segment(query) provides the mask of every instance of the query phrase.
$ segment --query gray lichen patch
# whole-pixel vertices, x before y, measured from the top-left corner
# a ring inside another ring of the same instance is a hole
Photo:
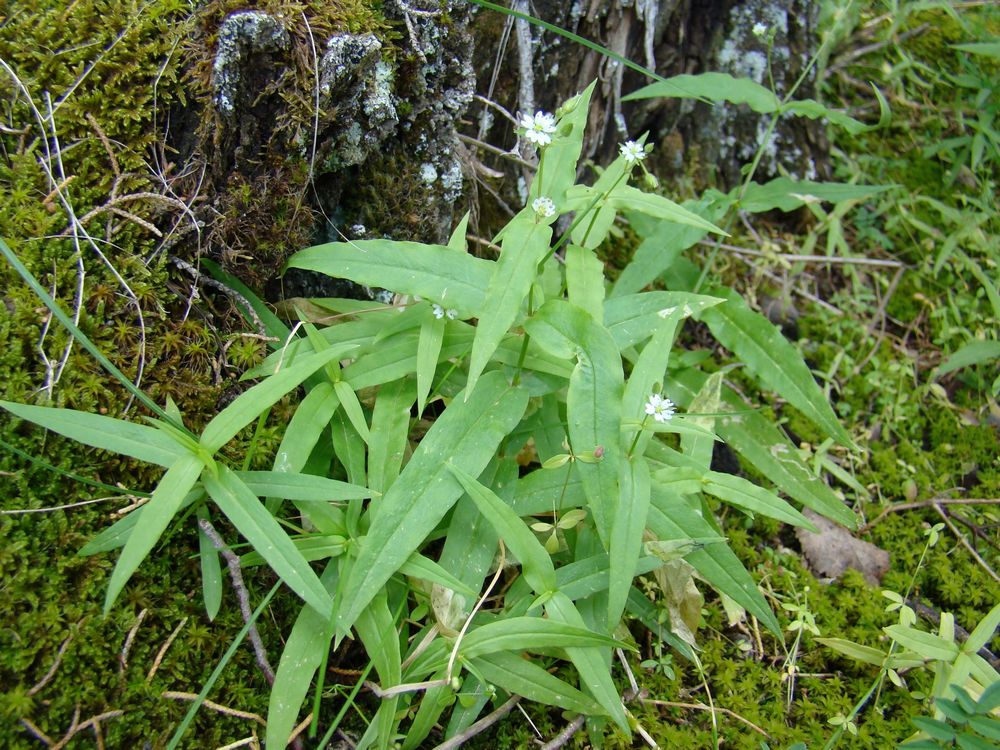
[[[235,113],[246,86],[246,72],[251,58],[255,55],[265,55],[287,50],[290,46],[289,34],[279,20],[268,14],[260,11],[241,11],[228,16],[219,27],[217,50],[214,60],[212,81],[215,103],[220,113],[227,116]]]
[[[331,38],[319,65],[321,102],[324,107],[336,112],[335,125],[339,127],[339,134],[334,137],[327,164],[332,169],[360,164],[393,132],[398,122],[398,118],[392,89],[393,73],[389,65],[381,60],[382,43],[373,35],[340,34]]]

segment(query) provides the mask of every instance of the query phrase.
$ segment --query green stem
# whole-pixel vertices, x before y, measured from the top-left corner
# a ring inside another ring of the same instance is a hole
[[[646,424],[649,418],[648,414],[643,417],[642,422],[627,453],[626,460],[631,459],[633,451],[636,447],[639,440],[643,433]]]
[[[525,331],[516,368],[513,384],[515,386],[519,385],[524,362],[525,361],[529,340],[529,334]],[[533,314],[533,287],[529,289],[528,300],[528,318]]]

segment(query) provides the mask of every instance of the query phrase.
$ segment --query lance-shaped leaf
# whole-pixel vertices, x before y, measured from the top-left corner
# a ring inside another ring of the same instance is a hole
[[[549,249],[552,234],[550,226],[540,224],[533,210],[525,209],[506,226],[503,235],[501,254],[494,266],[489,286],[481,308],[470,360],[466,399],[474,392],[475,385],[500,342],[512,326],[535,279],[538,266]]]
[[[642,541],[647,522],[650,499],[650,479],[647,462],[640,454],[622,462],[618,509],[613,520],[609,551],[610,567],[610,582],[608,594],[608,622],[610,627],[615,627],[622,616],[642,549]]]
[[[341,605],[338,612],[338,629],[344,634],[375,594],[419,546],[463,492],[461,484],[453,477],[447,466],[449,460],[461,469],[475,476],[482,472],[502,439],[517,425],[527,405],[527,394],[521,389],[511,387],[501,373],[495,371],[485,374],[471,399],[456,397],[427,433],[397,480],[377,504],[367,536],[361,541],[359,554],[341,593]]]
[[[416,396],[412,379],[400,379],[383,385],[377,395],[372,417],[371,438],[368,453],[368,485],[374,491],[384,494],[397,478],[402,464],[407,445],[410,416],[410,408]]]
[[[851,438],[839,422],[830,405],[799,353],[785,338],[779,329],[763,316],[751,310],[741,298],[731,291],[719,289],[717,295],[727,297],[727,303],[705,310],[701,318],[720,342],[744,361],[748,367],[764,385],[778,393],[827,434],[846,446],[853,446]]]
[[[450,470],[476,505],[480,512],[490,523],[521,564],[524,577],[535,592],[540,595],[554,590],[556,583],[555,570],[549,555],[534,534],[516,514],[513,509],[493,492],[478,482],[473,476],[454,465],[449,465]]]
[[[327,502],[370,498],[374,493],[367,487],[309,474],[290,473],[275,471],[237,471],[236,474],[254,494],[262,497],[271,496],[302,502]]]
[[[590,313],[598,323],[603,323],[603,304],[605,295],[604,282],[604,265],[592,251],[578,245],[572,244],[566,249],[566,278],[569,302]]]
[[[540,666],[517,655],[507,652],[497,652],[470,660],[471,668],[485,680],[515,695],[519,695],[534,701],[589,716],[606,714],[606,712],[599,704],[579,690],[554,676]]]
[[[199,554],[201,566],[203,599],[207,615],[210,621],[214,620],[221,606],[222,595],[223,591],[221,565],[219,559],[219,552],[200,524],[198,529],[199,547]],[[203,505],[196,510],[198,518],[210,522],[210,515],[207,507]]]
[[[880,185],[872,186],[837,183],[821,183],[795,180],[785,177],[780,177],[763,184],[752,182],[747,186],[740,199],[740,208],[751,213],[759,213],[779,209],[786,212],[795,210],[805,205],[810,199],[836,203],[847,200],[863,200],[893,188],[893,185]],[[740,188],[735,188],[733,195],[735,196]]]
[[[631,736],[631,727],[628,721],[621,698],[612,680],[608,665],[602,655],[600,647],[566,647],[567,654],[580,674],[581,682],[627,736]],[[578,610],[565,594],[557,591],[546,603],[546,611],[550,619],[586,630],[584,621]]]
[[[388,605],[385,592],[379,592],[359,615],[355,623],[355,627],[364,645],[367,656],[372,661],[379,677],[380,687],[386,689],[400,684],[402,675],[399,638],[394,619]],[[369,729],[376,728],[378,747],[384,750],[390,747],[395,737],[395,730],[398,720],[395,715],[399,699],[398,695],[390,698],[384,698],[379,708],[375,719]]]
[[[422,414],[432,385],[434,375],[436,371],[444,335],[446,321],[442,316],[441,320],[427,314],[421,324],[417,350],[416,372],[417,380],[417,412],[418,416]]]
[[[603,542],[607,545],[618,496],[618,472],[623,450],[621,444],[621,402],[624,385],[624,376],[618,349],[608,330],[597,323],[585,312],[566,302],[555,300],[546,303],[525,325],[529,333],[545,348],[558,356],[576,356],[577,363],[571,376],[567,397],[567,411],[570,442],[575,453],[583,453],[601,448],[601,459],[594,463],[575,462],[576,469],[580,472],[598,531]]]
[[[180,457],[161,479],[148,502],[142,508],[141,523],[135,525],[130,533],[109,581],[104,606],[104,613],[107,614],[124,585],[148,554],[176,514],[189,491],[197,480],[204,467],[203,462],[192,454]]]
[[[722,395],[727,409],[735,413],[715,419],[715,429],[728,445],[742,455],[745,459],[779,488],[800,503],[849,528],[857,528],[857,517],[828,486],[811,472],[787,437],[775,424],[756,411],[749,410],[746,404],[729,389],[725,388]],[[671,383],[671,396],[682,405],[687,406],[707,377],[699,371],[689,369],[675,373]]]
[[[782,105],[780,99],[769,89],[748,78],[737,78],[727,73],[715,72],[709,72],[695,75],[683,74],[650,84],[623,97],[623,102],[651,98],[696,98],[718,103],[723,102],[738,104],[746,104],[755,111],[764,114],[774,112]]]
[[[677,313],[683,318],[699,316],[702,310],[720,304],[726,300],[721,298],[683,292],[666,292],[656,291],[612,297],[604,303],[604,322],[619,349],[624,350],[641,342],[648,338],[661,328],[668,317]]]
[[[211,498],[241,534],[266,561],[283,582],[311,606],[325,616],[332,611],[332,599],[305,559],[279,524],[235,473],[223,465],[217,465],[217,476],[211,471],[204,471],[202,480]]]
[[[295,725],[298,713],[334,632],[329,626],[329,616],[322,616],[311,607],[303,606],[286,641],[275,675],[275,679],[270,695],[267,719],[266,747],[285,747]],[[328,591],[332,591],[337,581],[338,563],[332,562],[320,578]]]
[[[274,404],[326,364],[354,349],[353,345],[338,345],[325,351],[298,358],[295,363],[285,368],[240,395],[227,407],[209,422],[202,434],[200,443],[212,455],[266,409]]]
[[[97,534],[80,549],[77,554],[81,556],[88,556],[105,552],[120,548],[124,546],[136,525],[141,521],[143,511],[146,505],[142,505]],[[203,488],[198,484],[186,494],[179,507],[178,511],[186,508],[204,497],[205,493]]]
[[[166,467],[171,467],[181,458],[191,453],[162,430],[105,416],[61,408],[35,406],[4,401],[0,401],[0,406],[14,415],[81,443],[106,450],[112,451],[144,461]]]
[[[469,630],[461,640],[459,654],[461,658],[470,659],[493,653],[504,651],[516,653],[527,651],[537,652],[543,649],[564,649],[568,647],[631,648],[629,646],[608,636],[583,628],[541,617],[519,617],[515,616],[497,620]],[[434,668],[445,665],[434,663]]]
[[[666,222],[657,222],[656,227],[640,244],[632,258],[617,280],[610,294],[612,298],[637,292],[654,281],[670,268],[683,251],[691,247],[706,236],[709,230],[703,227],[679,225]],[[682,206],[689,211],[713,222],[719,220],[727,207],[714,195],[706,195],[699,201],[686,201]]]
[[[710,585],[734,600],[759,620],[780,639],[781,628],[750,575],[728,545],[713,544],[688,553],[685,558]],[[648,527],[659,539],[665,541],[683,539],[695,540],[718,536],[716,530],[681,497],[657,487],[654,482],[651,492],[651,505],[648,518]]]
[[[456,309],[462,318],[477,316],[492,274],[494,264],[445,246],[389,240],[365,240],[346,243],[331,243],[307,248],[295,254],[288,262],[287,267],[316,271],[337,278],[349,279],[361,284],[389,289],[398,293],[421,296],[448,308]]]
[[[704,491],[733,505],[755,513],[759,513],[795,526],[799,526],[818,534],[816,527],[790,505],[773,493],[742,478],[732,475],[709,471],[704,475],[703,482]]]
[[[529,190],[529,204],[535,197],[546,196],[553,200],[558,207],[562,206],[566,192],[576,182],[577,166],[582,150],[583,140],[587,125],[590,101],[597,81],[590,83],[586,90],[563,105],[564,113],[560,119],[558,132],[552,143],[543,150],[541,167]]]

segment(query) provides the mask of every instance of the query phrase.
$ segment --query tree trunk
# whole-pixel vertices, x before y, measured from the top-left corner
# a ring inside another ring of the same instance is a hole
[[[496,114],[552,110],[597,78],[584,155],[600,165],[614,156],[618,143],[646,132],[656,148],[651,164],[661,178],[693,173],[703,183],[734,185],[759,146],[767,123],[745,107],[669,99],[622,103],[622,95],[650,81],[616,61],[535,25],[458,0],[442,0],[430,11],[407,0],[386,0],[383,10],[395,33],[333,33],[317,40],[305,18],[279,18],[256,10],[229,14],[203,41],[213,54],[208,96],[176,117],[201,121],[197,137],[179,137],[174,145],[181,155],[202,155],[207,173],[200,181],[209,252],[240,268],[259,285],[276,276],[284,257],[310,241],[386,237],[442,242],[469,204],[485,235],[520,205],[530,169],[496,153],[517,147],[511,121]],[[753,78],[783,95],[802,74],[815,47],[816,0],[632,0],[600,1],[514,0],[512,6],[604,46],[665,76],[715,70]],[[820,124],[810,121],[782,120],[764,149],[758,177],[785,171],[800,177],[822,176],[824,143]],[[764,24],[774,39],[768,56],[768,37],[753,34],[755,24]],[[321,294],[306,283],[283,294]],[[796,95],[812,96],[811,70]]]

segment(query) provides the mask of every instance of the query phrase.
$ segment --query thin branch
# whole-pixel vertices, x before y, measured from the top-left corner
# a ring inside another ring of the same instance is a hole
[[[935,498],[927,500],[895,504],[884,509],[877,517],[860,528],[857,533],[861,534],[868,531],[890,513],[922,508],[928,508],[937,505],[995,505],[1000,504],[1000,498]]]
[[[207,699],[203,699],[202,705],[207,708],[228,716],[250,720],[266,727],[266,720],[258,714],[235,709],[219,704]],[[166,691],[161,693],[161,697],[174,700],[191,701],[197,700],[199,696],[193,693],[176,691]]]
[[[185,616],[173,631],[158,651],[153,663],[146,676],[146,683],[150,682],[157,671],[166,653],[182,629],[186,624],[189,618]]]
[[[974,558],[977,562],[996,582],[1000,583],[1000,577],[993,569],[969,543],[968,541],[958,528],[952,522],[950,517],[938,503],[932,506],[939,515],[958,540]]]
[[[719,712],[730,716],[745,724],[768,739],[771,739],[766,731],[752,722],[736,713],[728,709],[720,707],[713,708],[703,703],[688,703],[665,701],[643,698],[639,700],[644,704],[662,707],[679,708],[706,711],[713,713]]]
[[[257,663],[269,684],[273,685],[275,676],[255,622],[253,621],[248,592],[243,580],[239,558],[225,543],[215,528],[207,518],[198,518],[199,526],[226,561],[232,584],[237,596],[244,622],[249,624],[248,636],[254,649]]]
[[[504,717],[519,703],[521,697],[515,695],[494,711],[473,724],[467,729],[435,747],[434,750],[454,750],[460,747],[467,741],[484,731]]]
[[[38,693],[52,678],[55,674],[67,649],[75,636],[77,632],[72,632],[63,642],[59,648],[55,659],[51,667],[41,680],[28,690],[26,696],[31,697]]]

